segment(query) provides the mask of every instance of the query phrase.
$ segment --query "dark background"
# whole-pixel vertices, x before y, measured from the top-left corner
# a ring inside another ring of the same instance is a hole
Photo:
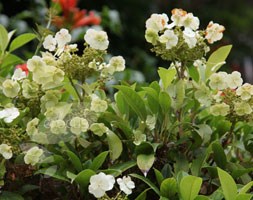
[[[128,68],[140,71],[144,74],[146,81],[151,81],[157,79],[156,69],[160,66],[164,67],[168,67],[170,63],[165,63],[150,52],[150,46],[145,40],[144,36],[146,19],[153,13],[166,13],[169,17],[172,8],[182,8],[200,18],[200,28],[205,29],[210,20],[216,22],[225,26],[224,38],[220,41],[211,46],[211,50],[223,45],[232,44],[233,48],[225,66],[222,69],[227,71],[238,70],[242,72],[247,82],[253,82],[253,68],[252,64],[253,46],[253,0],[247,0],[240,1],[236,0],[148,0],[79,0],[78,6],[82,9],[93,10],[100,12],[106,7],[118,11],[120,15],[121,25],[121,32],[116,33],[107,27],[104,27],[108,33],[110,40],[110,46],[109,51],[115,55],[123,55],[126,59]],[[0,4],[0,11],[9,18],[9,23],[6,25],[10,30],[19,26],[21,22],[10,21],[14,17],[23,19],[27,24],[27,29],[33,27],[35,23],[41,24],[45,23],[45,13],[50,1],[38,0],[2,0]]]

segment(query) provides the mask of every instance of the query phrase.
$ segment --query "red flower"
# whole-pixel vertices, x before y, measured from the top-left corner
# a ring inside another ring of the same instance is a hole
[[[71,29],[88,25],[96,25],[100,24],[101,20],[99,16],[96,16],[94,12],[90,11],[87,15],[87,11],[85,10],[81,10],[77,7],[78,0],[52,0],[56,3],[59,3],[61,7],[63,14],[63,16],[55,16],[53,20],[53,22],[58,28],[67,27]]]
[[[20,69],[26,73],[27,76],[29,72],[29,71],[27,67],[27,64],[26,63],[22,64],[16,65],[15,69]]]

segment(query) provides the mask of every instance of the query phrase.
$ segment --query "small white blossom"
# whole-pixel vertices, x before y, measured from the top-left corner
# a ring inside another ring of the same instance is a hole
[[[189,48],[193,48],[195,47],[197,43],[196,34],[195,32],[188,28],[185,28],[184,32],[183,30],[183,37],[185,41],[189,47]]]
[[[6,144],[1,144],[0,147],[0,154],[6,159],[10,159],[13,155],[11,148],[12,148],[12,147]]]
[[[5,108],[5,109],[0,111],[0,119],[4,119],[4,122],[9,123],[10,123],[20,115],[19,111],[16,107],[13,107],[9,108]]]
[[[91,95],[91,99],[92,98],[90,110],[94,111],[95,112],[103,112],[107,110],[108,106],[106,101],[101,99],[96,95]]]
[[[146,29],[151,29],[155,31],[156,32],[158,32],[164,29],[166,26],[169,20],[167,15],[165,14],[152,14],[150,18],[148,20],[147,18],[146,25]]]
[[[56,40],[52,35],[47,35],[44,40],[43,45],[44,48],[50,51],[54,51],[56,48],[57,41]]]
[[[220,116],[218,115],[222,116],[226,116],[229,112],[230,108],[229,105],[228,105],[225,103],[218,103],[220,104],[216,104],[210,107],[210,113],[214,115],[215,116]]]
[[[66,132],[66,125],[64,121],[59,119],[60,120],[53,120],[50,124],[50,131],[54,134],[62,134]]]
[[[166,49],[170,49],[175,46],[176,46],[178,42],[178,39],[177,35],[173,32],[175,31],[170,30],[166,30],[163,35],[160,36],[159,40],[161,43],[165,43],[166,45]]]
[[[218,72],[220,73],[215,73],[211,75],[209,79],[210,79],[209,85],[212,89],[216,89],[221,90],[226,89],[228,87],[227,84],[226,80],[227,78],[227,73],[225,72]]]
[[[21,80],[25,78],[26,78],[27,74],[26,76],[26,72],[19,68],[15,70],[13,76],[12,75],[12,80],[16,81]]]
[[[10,79],[6,79],[2,84],[2,89],[5,96],[8,97],[13,98],[17,96],[20,90],[20,86],[18,82],[16,81],[14,81]]]
[[[63,48],[67,43],[71,41],[71,35],[70,35],[68,30],[66,29],[62,29],[56,33],[55,38],[57,42],[58,46],[58,48]]]
[[[77,117],[75,117],[71,119],[70,124],[71,129],[70,127],[70,129],[72,133],[78,136],[83,132],[86,132],[88,130],[89,126],[89,124],[87,120],[83,118]]]
[[[210,44],[212,44],[214,42],[222,39],[224,30],[225,30],[224,26],[217,24],[219,23],[213,23],[211,20],[208,25],[206,29],[206,33],[205,37]]]
[[[94,29],[88,29],[84,37],[84,39],[90,46],[92,48],[99,50],[106,50],[108,47],[109,43],[107,33],[104,31],[98,31]]]
[[[242,102],[244,101],[240,102],[236,102],[234,103],[234,107],[236,114],[240,116],[247,115],[251,114],[252,113],[252,109],[250,105],[246,102]]]
[[[193,16],[193,14],[192,13],[188,13],[184,16],[183,21],[183,25],[185,28],[189,28],[193,30],[197,30],[199,27],[200,22],[198,18],[198,17]]]
[[[234,89],[242,85],[243,81],[243,79],[241,77],[241,73],[240,73],[236,71],[235,71],[233,72],[231,73],[233,74],[228,74],[226,81],[228,85],[229,88]]]
[[[123,57],[121,56],[115,56],[111,58],[109,62],[109,66],[113,68],[114,70],[115,71],[119,71],[117,72],[122,71],[125,69],[125,61]]]
[[[33,166],[39,162],[41,156],[42,156],[43,152],[44,151],[36,146],[34,147],[33,147],[27,151],[24,157],[24,162],[27,164],[31,164]]]
[[[184,21],[187,14],[187,12],[181,9],[176,9],[178,8],[174,9],[173,8],[172,13],[171,20],[173,21],[173,25],[179,26],[183,26],[184,25]]]
[[[108,191],[112,189],[115,183],[115,178],[111,175],[107,175],[102,172],[99,173],[99,174],[91,176],[90,180],[90,184],[88,188],[89,189],[89,193],[93,194],[96,198],[100,198],[104,196],[106,191]]]
[[[249,84],[250,83],[246,83],[244,84],[236,90],[236,94],[241,97],[242,100],[248,100],[252,97],[250,96],[253,96],[253,85]]]
[[[118,178],[117,181],[118,185],[119,183],[120,189],[120,190],[124,192],[126,195],[130,195],[132,193],[132,189],[136,188],[135,187],[135,183],[131,180],[131,177],[127,176],[123,176],[123,178]]]

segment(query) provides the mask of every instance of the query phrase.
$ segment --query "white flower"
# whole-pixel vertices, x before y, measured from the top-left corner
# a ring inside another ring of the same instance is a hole
[[[193,30],[197,30],[199,27],[200,22],[198,18],[198,17],[193,16],[193,14],[191,13],[186,14],[183,18],[183,25],[185,28],[189,28]]]
[[[134,133],[134,139],[133,143],[136,145],[140,145],[143,141],[146,141],[146,135],[144,134],[139,130],[135,130]]]
[[[209,86],[213,89],[215,89],[222,90],[227,88],[227,83],[226,81],[227,77],[227,73],[225,72],[218,72],[220,73],[215,73],[211,75],[209,79],[210,79]]]
[[[183,32],[183,37],[185,41],[189,47],[190,48],[192,48],[196,46],[197,41],[196,37],[196,33],[189,28],[185,28],[185,30]]]
[[[122,71],[125,69],[125,61],[123,57],[121,56],[115,56],[111,58],[109,62],[109,67],[111,67],[115,70],[113,71],[119,71],[117,72]]]
[[[250,105],[246,102],[235,102],[234,104],[234,108],[237,115],[241,116],[246,115],[248,115],[252,113],[252,109]]]
[[[19,80],[26,78],[26,72],[19,68],[15,70],[13,76],[12,75],[12,80],[16,81]]]
[[[241,97],[242,100],[248,100],[252,97],[250,96],[253,96],[253,85],[249,84],[250,83],[246,83],[244,84],[236,90],[236,94]]]
[[[87,120],[83,118],[77,117],[75,117],[71,119],[70,124],[71,128],[71,132],[77,135],[80,135],[81,132],[86,132],[88,130],[89,126],[89,124]]]
[[[17,96],[20,90],[20,86],[17,81],[14,81],[10,79],[6,79],[2,84],[2,89],[5,96],[8,97],[13,98]]]
[[[89,189],[89,193],[93,194],[96,198],[100,198],[104,196],[106,191],[108,191],[112,189],[114,185],[115,181],[114,177],[111,175],[107,175],[102,172],[99,173],[99,174],[91,176],[90,180],[90,184],[88,188]]]
[[[220,104],[216,104],[210,107],[210,113],[214,115],[215,116],[220,116],[218,115],[225,116],[229,113],[230,108],[229,105],[228,105],[225,103],[218,103]]]
[[[127,196],[128,195],[132,193],[132,189],[136,188],[135,187],[135,183],[131,180],[131,177],[127,176],[123,176],[123,180],[122,178],[118,178],[117,181],[118,185],[119,183],[120,189],[120,190],[124,192]]]
[[[146,25],[146,29],[151,29],[157,32],[158,32],[164,29],[166,26],[169,20],[167,15],[165,14],[152,14],[150,18],[148,20],[147,18]]]
[[[178,42],[178,38],[176,34],[175,35],[174,31],[170,30],[166,30],[163,35],[160,36],[159,41],[162,43],[166,43],[166,49],[170,49],[175,46],[176,46]]]
[[[62,134],[66,132],[66,125],[64,121],[59,119],[60,120],[53,120],[50,124],[50,131],[54,134]]]
[[[27,61],[27,67],[29,71],[33,72],[38,69],[45,68],[46,66],[46,64],[41,57],[37,56],[33,56],[32,58]]]
[[[88,29],[84,37],[84,39],[91,47],[92,48],[99,50],[106,50],[108,47],[109,43],[107,33],[104,31],[98,31],[94,29]]]
[[[236,71],[232,72],[232,74],[228,74],[226,81],[228,85],[229,88],[234,89],[242,85],[243,81],[241,77],[241,73],[240,73]]]
[[[91,99],[92,98],[90,110],[94,111],[95,112],[103,112],[107,110],[108,106],[106,101],[105,100],[101,100],[98,96],[94,95],[91,95]]]
[[[44,48],[49,50],[50,51],[54,51],[56,48],[57,41],[56,40],[52,35],[47,35],[44,40],[43,45]]]
[[[36,146],[28,150],[24,157],[24,161],[26,164],[30,164],[33,165],[33,166],[39,162],[41,155],[42,157],[43,151],[43,150],[39,148]]]
[[[70,35],[68,30],[66,29],[62,29],[56,33],[55,38],[57,42],[58,46],[58,48],[63,48],[67,43],[71,41],[71,35]]]
[[[12,148],[12,147],[6,144],[1,144],[0,147],[0,154],[6,159],[10,159],[13,155],[11,148]]]
[[[225,29],[224,26],[217,24],[219,23],[213,23],[211,20],[208,25],[206,29],[206,33],[205,37],[208,41],[211,44],[216,41],[220,40],[223,37],[223,33]]]
[[[184,21],[187,14],[187,12],[181,9],[176,9],[178,8],[174,9],[173,8],[172,13],[171,20],[173,21],[173,25],[179,26],[183,26],[184,25]]]
[[[20,114],[18,109],[16,107],[13,107],[9,108],[5,108],[5,109],[0,111],[0,119],[4,119],[4,122],[9,123],[10,123],[20,115],[18,114]]]

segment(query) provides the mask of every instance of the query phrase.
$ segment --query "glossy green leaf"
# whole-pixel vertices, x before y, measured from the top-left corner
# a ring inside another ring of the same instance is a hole
[[[226,200],[234,200],[236,199],[237,191],[237,187],[235,182],[231,176],[225,171],[219,168],[217,168],[218,174],[220,181],[222,190]]]
[[[252,194],[239,194],[236,196],[236,200],[251,200],[253,196]]]
[[[175,77],[176,73],[176,69],[174,68],[170,69],[166,69],[161,67],[159,67],[158,73],[163,85],[163,88],[166,89],[167,89],[167,88],[171,83],[172,81]]]
[[[125,100],[123,95],[121,91],[118,92],[114,95],[115,101],[117,105],[117,107],[122,115],[127,115],[128,117],[129,113],[129,107],[126,101]]]
[[[233,45],[228,45],[224,46],[219,48],[219,49],[212,53],[207,62],[206,67],[206,73],[205,71],[206,79],[208,79],[209,78],[211,74],[215,73],[225,62],[225,61],[231,50],[232,46]]]
[[[11,52],[24,45],[32,40],[37,37],[35,34],[31,33],[26,33],[21,35],[20,35],[13,40],[10,45],[9,51]]]
[[[171,198],[173,198],[173,195],[174,197],[177,192],[178,194],[178,186],[175,178],[168,178],[164,180],[163,181],[160,187],[160,191],[161,195],[170,199]]]
[[[122,143],[120,139],[116,134],[111,131],[108,131],[107,134],[107,138],[109,146],[110,153],[110,157],[112,161],[114,161],[121,155],[123,148]]]
[[[123,93],[123,96],[125,100],[128,104],[133,110],[137,115],[138,116],[144,121],[146,120],[146,116],[147,116],[145,104],[143,100],[138,94],[137,92],[130,88],[131,87],[120,85],[122,86],[115,86],[115,88],[116,88]]]
[[[141,180],[145,183],[159,196],[160,196],[160,192],[158,188],[157,188],[153,182],[152,182],[147,178],[137,174],[131,174],[129,175],[133,177]]]
[[[214,155],[214,160],[218,167],[223,168],[221,169],[225,169],[227,164],[227,160],[224,150],[220,144],[221,143],[216,142],[212,144],[212,147]]]
[[[171,98],[167,92],[165,92],[161,91],[159,95],[159,103],[162,109],[163,113],[166,113],[170,110],[171,106]]]
[[[80,188],[82,188],[83,191],[87,190],[88,185],[90,180],[90,177],[96,174],[93,170],[87,169],[86,169],[82,171],[78,174],[77,175],[75,179],[74,180],[75,182],[79,184]]]
[[[161,184],[164,179],[164,178],[161,172],[158,170],[154,168],[154,172],[155,172],[156,179],[159,185],[161,185]]]
[[[197,196],[200,190],[202,182],[202,180],[201,178],[189,175],[189,176],[184,176],[180,182],[179,188],[181,196],[183,200],[194,200]]]
[[[3,25],[0,24],[0,49],[3,53],[5,51],[8,44],[8,33],[6,29],[5,29]]]
[[[82,171],[83,167],[82,169],[82,164],[78,156],[74,153],[72,151],[66,150],[66,152],[70,160],[77,172],[78,172]]]
[[[155,160],[155,158],[154,154],[148,154],[150,155],[143,154],[139,154],[137,157],[137,164],[140,170],[143,172],[144,176],[146,176],[151,167],[152,167]]]
[[[191,65],[188,69],[187,67],[190,76],[194,81],[199,82],[200,77],[199,73],[198,68],[192,65],[192,67]]]
[[[136,200],[146,200],[147,195],[147,191],[148,191],[152,188],[148,188],[146,189],[138,195],[135,199]]]
[[[94,170],[95,171],[99,169],[101,167],[105,160],[109,152],[107,151],[100,153],[99,155],[95,157],[90,167],[90,169]]]
[[[248,183],[240,189],[239,194],[244,194],[248,192],[252,187],[253,185],[253,181],[252,181]]]

